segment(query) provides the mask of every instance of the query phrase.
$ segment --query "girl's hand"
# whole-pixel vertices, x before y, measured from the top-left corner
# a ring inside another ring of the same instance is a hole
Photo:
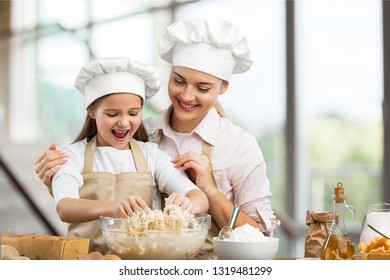
[[[192,201],[183,194],[179,193],[172,193],[166,200],[166,205],[176,205],[182,209],[184,211],[188,211],[186,212],[192,213],[193,208],[193,204]]]
[[[60,165],[66,163],[68,159],[68,154],[56,150],[56,145],[52,143],[48,150],[47,150],[40,156],[36,159],[35,164],[35,172],[47,187],[51,189],[51,181],[52,177],[57,171]]]
[[[130,216],[134,214],[134,212],[143,210],[143,211],[147,212],[151,211],[147,204],[138,196],[127,196],[126,198],[114,206],[113,213],[113,217],[123,217]]]
[[[204,155],[192,152],[187,153],[178,156],[174,159],[172,161],[175,167],[180,169],[185,170],[191,180],[203,191],[207,194],[211,192],[211,193],[217,191],[217,188],[215,184],[213,175],[211,171],[210,164],[208,158]]]

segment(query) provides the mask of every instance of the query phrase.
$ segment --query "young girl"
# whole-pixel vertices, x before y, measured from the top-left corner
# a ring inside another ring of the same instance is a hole
[[[104,253],[108,251],[99,227],[98,216],[121,217],[132,215],[134,211],[161,208],[161,192],[168,194],[166,204],[174,204],[194,214],[208,212],[208,202],[206,197],[188,178],[182,171],[174,167],[169,156],[159,149],[156,144],[137,141],[133,138],[145,141],[142,124],[142,108],[144,100],[153,96],[158,90],[160,85],[153,67],[132,60],[128,58],[119,57],[102,59],[90,62],[80,70],[74,85],[86,98],[87,117],[83,127],[75,142],[62,149],[68,156],[67,162],[61,166],[52,181],[52,188],[58,214],[62,221],[69,223],[68,235],[90,238],[90,250]]]

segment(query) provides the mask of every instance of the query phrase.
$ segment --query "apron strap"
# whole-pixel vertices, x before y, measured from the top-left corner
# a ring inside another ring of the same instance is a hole
[[[214,183],[217,187],[216,181],[214,175],[214,173],[212,161],[214,149],[214,146],[205,141],[204,142],[202,148],[202,154],[208,157],[209,161],[210,168],[210,172]]]
[[[136,141],[135,139],[131,138],[130,141],[130,145],[132,152],[135,165],[137,172],[145,172],[143,173],[149,172],[148,169],[145,157],[140,147]]]
[[[96,147],[96,136],[94,136],[87,144],[84,153],[84,165],[82,173],[92,173],[93,168],[94,158]]]
[[[136,141],[132,138],[130,140],[130,145],[132,152],[135,165],[137,172],[149,172],[148,169],[145,157],[140,147]],[[94,158],[96,147],[96,136],[94,136],[87,144],[87,145],[84,152],[84,165],[82,173],[92,173],[93,168]]]
[[[202,154],[208,157],[211,167],[212,165],[212,160],[213,156],[214,146],[213,146],[207,142],[205,140],[202,146]]]

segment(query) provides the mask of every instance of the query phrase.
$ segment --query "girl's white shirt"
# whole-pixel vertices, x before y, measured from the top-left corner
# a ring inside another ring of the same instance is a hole
[[[201,153],[203,145],[205,141],[214,146],[212,160],[214,175],[219,191],[223,193],[233,204],[240,204],[241,210],[257,221],[262,230],[271,234],[277,229],[280,224],[273,211],[270,199],[271,196],[269,180],[266,174],[266,164],[261,150],[255,138],[250,134],[234,124],[228,119],[219,116],[215,108],[212,108],[192,132],[187,135],[174,132],[169,124],[170,109],[143,121],[144,125],[148,133],[150,141],[159,143],[159,148],[168,153],[171,158],[191,151]],[[159,142],[159,133],[163,136]]]
[[[151,172],[154,179],[153,202],[152,209],[161,209],[161,195],[160,191],[169,194],[174,193],[181,193],[185,194],[192,189],[198,189],[198,187],[191,182],[182,170],[175,168],[171,162],[171,158],[164,152],[158,148],[157,144],[137,141],[141,148],[146,158],[148,169]],[[61,150],[69,155],[69,160],[64,164],[60,168],[53,177],[52,183],[53,195],[55,202],[56,206],[58,201],[66,197],[73,198],[79,198],[79,190],[85,185],[81,174],[84,166],[84,151],[87,143],[86,139],[83,140],[66,146]],[[131,150],[120,150],[108,146],[104,147],[96,147],[93,169],[93,172],[108,172],[113,174],[117,174],[136,171],[135,164],[132,155]]]

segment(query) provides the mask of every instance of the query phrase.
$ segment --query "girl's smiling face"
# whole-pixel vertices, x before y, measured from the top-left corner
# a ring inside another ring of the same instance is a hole
[[[142,98],[138,95],[126,93],[116,93],[114,94],[108,95],[99,100],[94,109],[89,110],[88,113],[90,117],[96,119],[97,133],[97,146],[110,146],[119,149],[129,149],[129,142],[141,124],[142,120]]]
[[[169,81],[168,88],[169,96],[173,106],[173,112],[171,116],[171,126],[175,131],[182,132],[191,132],[199,123],[208,112],[216,103],[218,95],[222,94],[228,89],[228,83],[212,75],[196,70],[184,67],[174,66]]]

